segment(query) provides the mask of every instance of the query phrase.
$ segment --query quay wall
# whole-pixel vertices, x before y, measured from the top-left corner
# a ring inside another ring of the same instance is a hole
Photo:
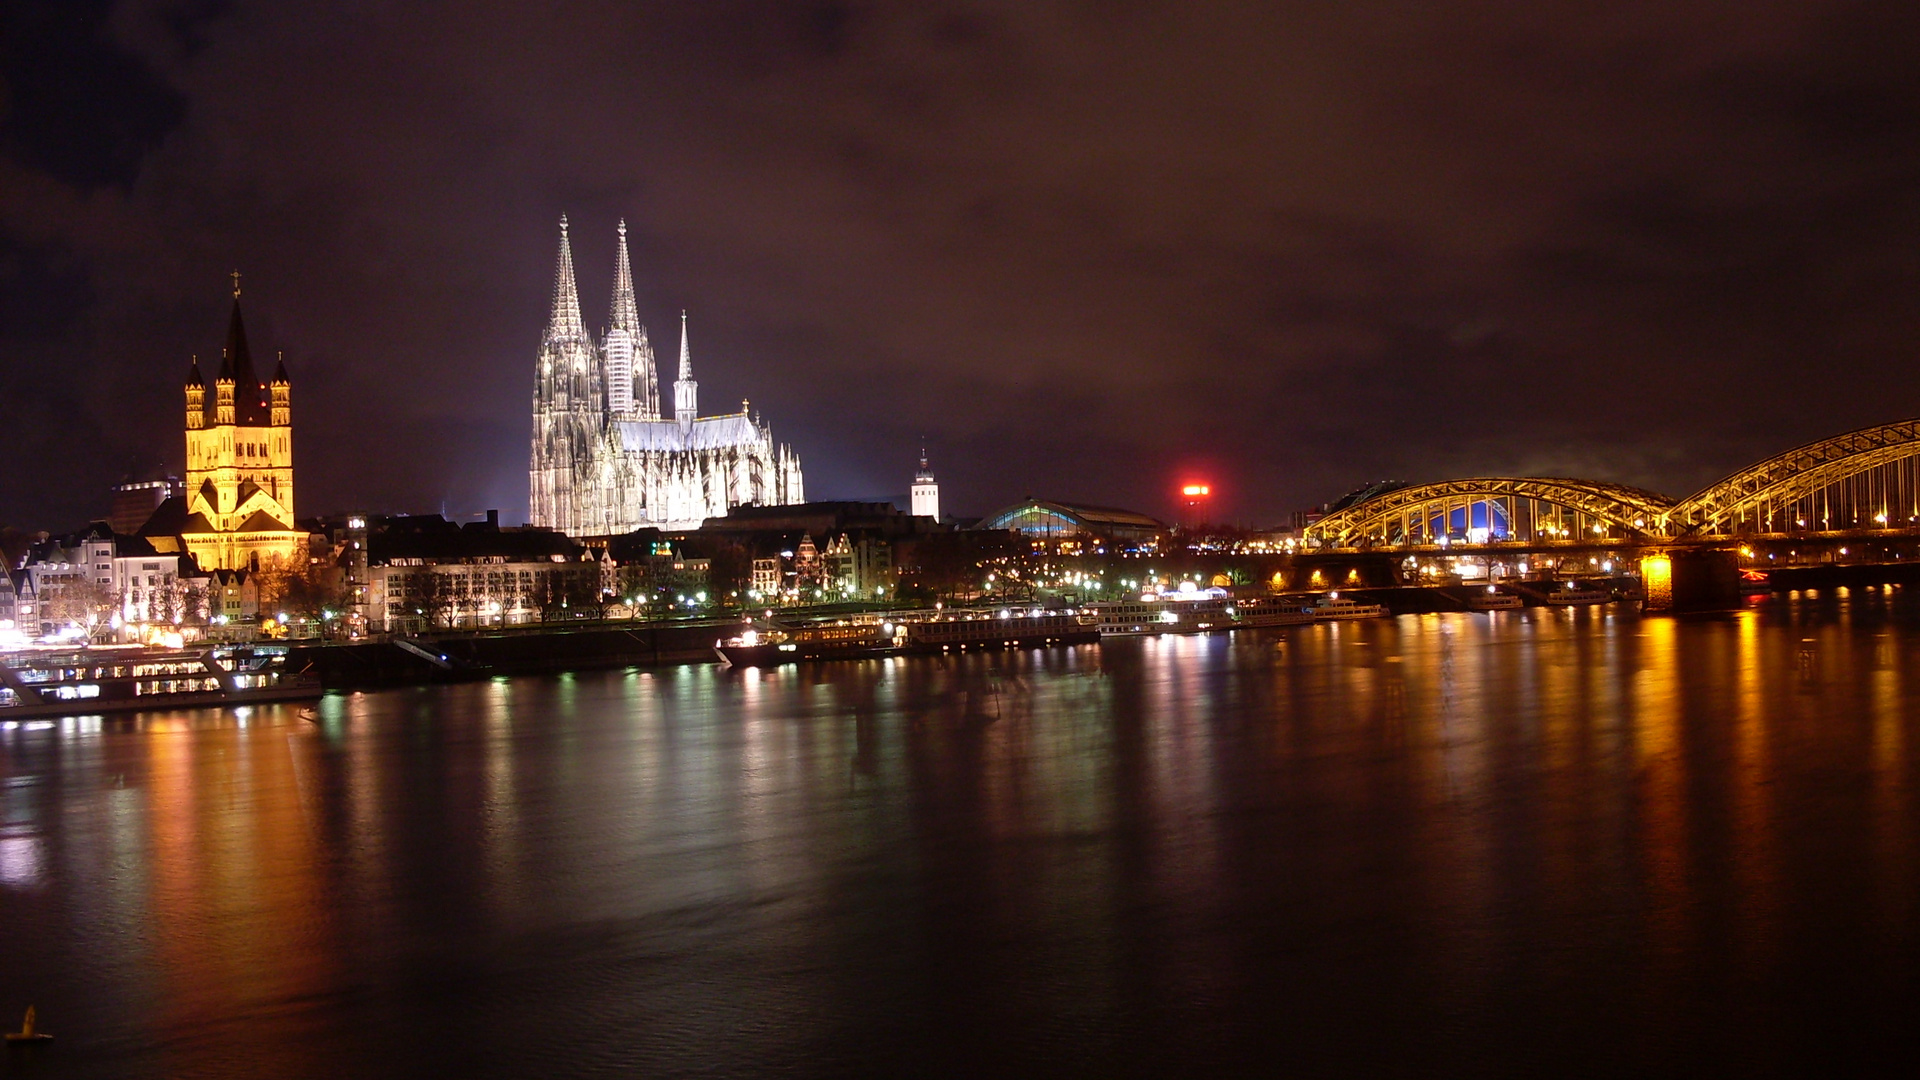
[[[641,624],[553,630],[535,633],[418,635],[402,639],[424,652],[444,659],[438,663],[403,646],[398,640],[301,646],[289,658],[290,669],[315,674],[326,688],[369,687],[470,680],[490,676],[717,661],[713,646],[732,623]]]

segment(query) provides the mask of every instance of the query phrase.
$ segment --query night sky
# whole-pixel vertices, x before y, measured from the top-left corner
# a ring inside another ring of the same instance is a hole
[[[549,300],[559,215],[570,216],[588,322],[606,324],[617,218],[628,220],[642,314],[667,365],[687,308],[704,413],[730,410],[746,395],[802,457],[813,499],[904,493],[924,435],[951,511],[980,514],[1029,494],[1171,514],[1175,482],[1204,474],[1222,493],[1220,516],[1263,526],[1371,480],[1497,473],[1590,476],[1682,495],[1750,461],[1806,440],[1920,412],[1920,9],[1906,3],[1764,2],[1649,4],[1275,2],[490,4],[14,1],[6,6],[0,149],[0,522],[62,530],[106,511],[107,487],[129,473],[182,465],[180,384],[192,352],[216,365],[236,266],[256,359],[284,350],[294,378],[298,511],[524,511],[532,367]]]

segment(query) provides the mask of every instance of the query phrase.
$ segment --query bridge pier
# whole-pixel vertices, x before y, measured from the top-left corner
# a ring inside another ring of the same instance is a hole
[[[1641,576],[1646,595],[1641,608],[1646,613],[1680,613],[1729,610],[1740,606],[1739,574],[1735,551],[1715,549],[1664,549],[1647,552],[1640,560]]]
[[[1395,554],[1383,552],[1345,552],[1341,553],[1305,553],[1295,556],[1291,564],[1287,587],[1291,590],[1308,591],[1349,588],[1387,588],[1401,585],[1400,560]]]

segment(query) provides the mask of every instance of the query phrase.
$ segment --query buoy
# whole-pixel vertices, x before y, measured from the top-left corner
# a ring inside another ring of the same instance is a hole
[[[54,1036],[36,1031],[36,1012],[34,1007],[30,1005],[26,1011],[21,1032],[7,1033],[3,1036],[8,1043],[15,1043],[50,1041]]]

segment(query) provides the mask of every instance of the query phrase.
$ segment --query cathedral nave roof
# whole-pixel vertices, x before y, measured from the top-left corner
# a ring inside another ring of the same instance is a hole
[[[743,448],[761,445],[764,440],[761,432],[745,413],[698,418],[684,428],[675,420],[617,421],[622,447],[628,451],[690,451]]]

